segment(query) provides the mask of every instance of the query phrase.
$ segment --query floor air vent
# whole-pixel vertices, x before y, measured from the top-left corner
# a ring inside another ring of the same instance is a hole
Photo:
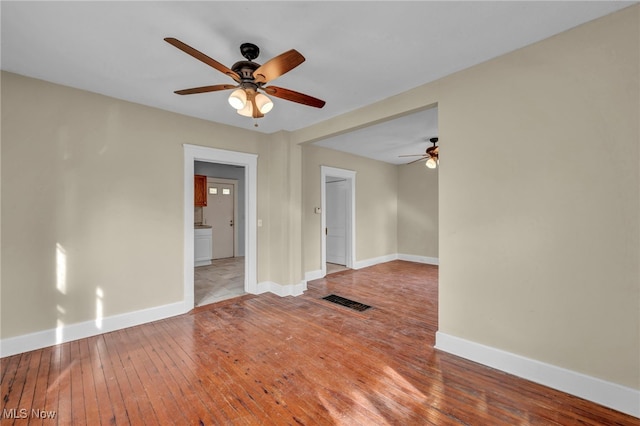
[[[350,300],[343,297],[332,294],[327,296],[323,297],[324,300],[344,306],[361,312],[371,308],[371,306]]]

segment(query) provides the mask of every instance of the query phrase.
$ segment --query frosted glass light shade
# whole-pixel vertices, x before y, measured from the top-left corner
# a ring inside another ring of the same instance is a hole
[[[251,102],[247,102],[244,107],[245,108],[238,109],[237,112],[239,114],[248,117],[252,117],[253,115],[253,107]]]
[[[261,93],[258,93],[255,98],[256,105],[258,109],[262,114],[266,114],[267,113],[273,108],[273,104],[271,100],[265,95]]]
[[[230,105],[237,110],[239,110],[245,107],[247,103],[247,99],[246,92],[242,89],[237,89],[232,92],[228,99]]]
[[[426,167],[431,168],[431,169],[436,168],[437,164],[436,160],[432,157],[431,157],[425,162]]]

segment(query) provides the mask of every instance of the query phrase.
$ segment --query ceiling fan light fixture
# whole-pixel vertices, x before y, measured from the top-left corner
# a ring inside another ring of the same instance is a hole
[[[243,116],[248,117],[253,117],[253,106],[251,102],[246,102],[245,106],[244,107],[237,110],[237,113]]]
[[[236,110],[240,110],[246,107],[247,103],[247,97],[246,93],[244,89],[239,88],[232,92],[228,99],[229,104]]]
[[[433,169],[437,167],[437,162],[435,158],[434,157],[430,157],[425,163],[426,167]]]
[[[265,114],[272,110],[273,106],[273,102],[265,95],[261,93],[258,93],[255,98],[256,105],[259,111],[263,114]]]

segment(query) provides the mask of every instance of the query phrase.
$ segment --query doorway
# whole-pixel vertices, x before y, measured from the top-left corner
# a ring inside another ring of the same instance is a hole
[[[326,226],[325,230],[326,240],[326,252],[327,272],[331,273],[340,269],[346,268],[346,233],[347,211],[347,189],[346,180],[342,178],[327,177],[326,184]]]
[[[244,283],[244,253],[242,247],[238,247],[237,240],[237,229],[244,224],[238,221],[238,197],[242,195],[236,189],[244,183],[244,167],[215,163],[195,161],[195,174],[206,176],[206,205],[196,208],[195,224],[201,223],[209,229],[209,257],[207,265],[196,266],[194,273],[195,306],[201,306],[237,297],[245,294]],[[235,179],[223,178],[230,177]]]
[[[355,257],[355,171],[340,169],[321,165],[321,186],[322,238],[321,261],[322,276],[342,270],[353,268]]]
[[[244,183],[236,192],[238,196],[238,210],[243,218],[238,225],[238,243],[235,247],[242,247],[244,251],[243,280],[244,292],[253,294],[257,294],[257,155],[184,144],[184,273],[184,311],[188,312],[195,307],[195,291],[194,278],[195,274],[194,261],[194,224],[195,210],[193,204],[194,190],[193,179],[196,162],[223,164],[240,167],[243,171]],[[237,222],[233,222],[235,227]]]

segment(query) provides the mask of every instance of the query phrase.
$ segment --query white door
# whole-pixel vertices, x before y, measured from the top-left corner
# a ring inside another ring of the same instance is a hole
[[[234,209],[235,203],[234,184],[211,181],[207,182],[207,206],[203,208],[203,218],[205,223],[212,226],[212,259],[217,259],[234,257]]]
[[[346,236],[347,214],[347,180],[338,180],[340,181],[328,182],[326,184],[326,261],[334,264],[346,265]]]

